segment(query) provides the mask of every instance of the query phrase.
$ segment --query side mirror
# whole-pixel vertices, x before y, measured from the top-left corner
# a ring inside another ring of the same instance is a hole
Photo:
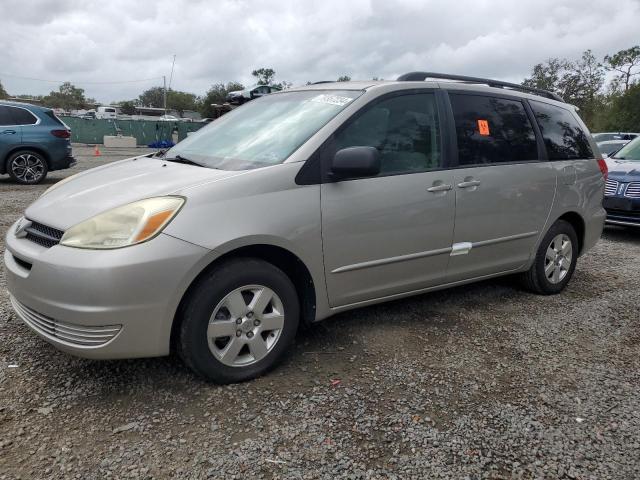
[[[377,149],[373,147],[363,146],[356,146],[342,149],[336,152],[331,165],[330,175],[334,178],[340,180],[340,179],[370,177],[378,175],[380,171],[380,155]]]

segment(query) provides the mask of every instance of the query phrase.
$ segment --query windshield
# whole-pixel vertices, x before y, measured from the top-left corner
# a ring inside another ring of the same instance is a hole
[[[179,156],[210,168],[229,170],[247,170],[281,163],[330,120],[363,92],[359,91],[332,90],[330,91],[307,91],[287,92],[270,95],[252,101],[223,116],[171,148],[166,154],[166,159]]]
[[[640,161],[640,138],[637,138],[628,143],[610,158],[631,161]]]
[[[598,147],[601,153],[609,155],[615,152],[621,148],[626,142],[613,142],[611,143],[602,143],[598,144]]]

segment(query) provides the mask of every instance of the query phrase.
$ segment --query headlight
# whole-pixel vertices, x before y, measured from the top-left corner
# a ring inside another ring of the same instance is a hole
[[[178,212],[185,201],[183,197],[167,196],[146,199],[122,206],[97,215],[72,227],[66,231],[59,244],[71,247],[91,249],[111,249],[124,247],[147,241],[159,234]]]

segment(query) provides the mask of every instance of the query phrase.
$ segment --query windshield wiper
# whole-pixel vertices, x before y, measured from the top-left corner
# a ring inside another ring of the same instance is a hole
[[[179,163],[198,166],[202,167],[205,166],[192,160],[184,157],[180,155],[175,155],[174,157],[170,158],[162,158],[163,162],[164,161]]]

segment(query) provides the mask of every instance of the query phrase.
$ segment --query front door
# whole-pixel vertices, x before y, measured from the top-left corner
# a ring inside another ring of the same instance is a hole
[[[456,129],[459,168],[455,170],[454,186],[456,199],[456,214],[453,244],[447,279],[451,282],[509,271],[520,267],[528,261],[547,220],[556,191],[556,171],[550,162],[540,159],[534,130],[523,103],[519,100],[479,95],[450,93],[450,98]]]
[[[325,183],[321,186],[322,230],[325,272],[330,305],[336,307],[420,289],[444,282],[452,240],[455,203],[452,187],[453,177],[451,170],[443,170],[440,123],[434,92],[395,95],[376,100],[361,111],[335,134],[326,157],[330,158],[339,149],[355,146],[374,146],[381,152],[381,173],[375,177]]]

